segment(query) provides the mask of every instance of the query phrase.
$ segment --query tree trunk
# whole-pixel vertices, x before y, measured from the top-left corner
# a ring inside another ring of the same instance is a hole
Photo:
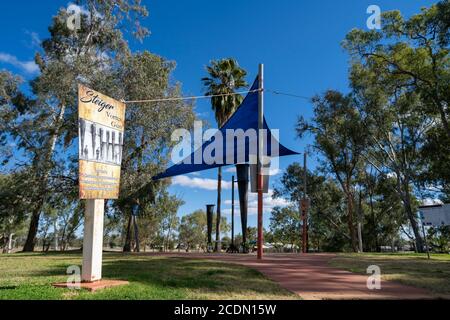
[[[47,153],[44,160],[44,168],[45,172],[42,178],[42,192],[41,197],[38,202],[39,203],[33,213],[31,220],[26,242],[23,249],[23,252],[33,252],[36,240],[37,230],[38,232],[40,214],[44,205],[46,200],[47,192],[48,177],[50,173],[51,168],[49,164],[52,158],[53,154],[60,131],[64,118],[66,106],[61,104],[60,113],[54,125],[56,128],[53,134],[50,139],[50,148]]]
[[[131,252],[131,229],[132,215],[130,214],[127,227],[125,243],[123,248],[123,252]]]
[[[23,252],[33,252],[36,242],[36,237],[38,230],[41,211],[41,205],[38,205],[33,212],[31,218],[30,224],[26,241],[23,248]]]
[[[4,234],[3,237],[3,253],[10,254],[12,251],[13,246],[12,245],[14,233],[10,233],[8,234]]]
[[[220,234],[220,230],[221,210],[221,191],[222,169],[220,166],[218,169],[218,178],[217,199],[217,205],[216,226],[216,240],[215,249],[216,253],[221,251]]]
[[[362,205],[362,195],[361,188],[359,192],[358,209],[358,214],[357,218],[358,224],[357,222],[358,230],[358,241],[359,251],[361,254],[364,250],[363,246],[362,231],[363,218]]]
[[[351,239],[351,243],[352,249],[354,252],[358,252],[357,245],[357,238],[356,231],[354,226],[353,203],[353,197],[351,193],[349,193],[351,192],[347,193],[347,202],[348,222],[348,226]]]
[[[440,116],[442,121],[442,123],[447,133],[448,137],[450,137],[450,127],[447,118],[445,108],[446,110],[447,106],[445,106],[441,103],[439,101],[438,95],[435,95],[433,99],[439,111]]]
[[[373,196],[372,191],[369,196],[370,208],[371,212],[372,226],[372,233],[373,241],[372,246],[372,251],[374,251],[378,252],[379,250],[378,238],[376,218],[374,209],[373,200]]]
[[[416,215],[414,213],[412,209],[409,191],[408,188],[405,193],[404,202],[404,206],[407,216],[409,220],[414,233],[416,250],[421,253],[425,252],[423,244],[423,240],[420,234],[419,227],[416,219]]]
[[[136,216],[133,216],[134,233],[135,239],[135,247],[134,252],[140,252],[140,247],[139,238],[138,227],[136,219]]]

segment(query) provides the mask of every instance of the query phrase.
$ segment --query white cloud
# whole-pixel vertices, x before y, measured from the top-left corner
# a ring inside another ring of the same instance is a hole
[[[396,178],[397,176],[398,175],[394,172],[388,172],[386,176],[389,178]]]
[[[272,177],[273,176],[277,175],[283,172],[282,171],[280,168],[271,167],[269,173]]]
[[[172,184],[190,188],[194,188],[208,190],[217,190],[217,179],[212,179],[192,177],[184,175],[180,175],[182,176],[177,176],[172,179]],[[222,189],[231,189],[231,182],[226,181],[222,180]]]
[[[26,30],[25,33],[30,36],[31,40],[31,44],[30,44],[32,48],[40,48],[42,41],[40,38],[38,33],[36,32]]]
[[[278,175],[278,174],[282,173],[282,170],[279,168],[271,167],[269,171],[269,174],[272,176]],[[236,168],[235,166],[231,166],[225,170],[225,172],[230,173],[236,173]]]
[[[226,169],[225,168],[225,172],[230,173],[236,173],[236,167],[234,166],[232,166],[230,167]]]
[[[20,69],[25,72],[29,74],[33,74],[39,72],[39,68],[35,62],[33,61],[21,61],[16,57],[10,54],[0,52],[0,62],[1,62],[12,65],[13,66]]]
[[[67,8],[67,12],[68,10],[70,14],[73,14],[74,12],[78,12],[84,15],[90,20],[87,21],[90,21],[91,13],[86,6],[80,6],[74,3],[70,2],[69,1]],[[94,7],[94,16],[97,18],[103,19],[103,15],[101,15]]]
[[[264,212],[266,213],[271,211],[275,207],[279,206],[280,207],[285,207],[293,204],[286,200],[281,198],[272,199],[273,191],[271,188],[268,193],[263,195]],[[253,215],[257,214],[257,207],[258,203],[257,198],[257,194],[249,191],[248,204],[248,214]],[[231,200],[224,200],[226,205],[230,206],[230,208],[225,209],[222,211],[226,214],[231,214]],[[236,194],[235,203],[235,214],[238,215],[240,214],[239,207],[239,199]]]
[[[426,206],[429,205],[434,205],[443,204],[443,203],[440,199],[434,198],[436,199],[430,198],[426,198],[422,200],[422,205]]]

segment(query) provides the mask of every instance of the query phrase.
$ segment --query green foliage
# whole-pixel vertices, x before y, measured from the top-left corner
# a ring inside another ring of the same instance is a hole
[[[178,239],[179,245],[187,251],[196,249],[206,251],[207,247],[207,219],[206,212],[202,210],[197,210],[192,213],[182,217],[178,228]],[[225,234],[231,230],[231,228],[227,221],[226,217],[221,217],[221,222],[220,222],[222,234]],[[217,215],[213,215],[213,219],[212,224],[215,225],[217,221]],[[224,246],[227,247],[228,242],[225,238],[225,242]]]
[[[357,175],[363,160],[363,153],[367,147],[369,134],[365,126],[363,117],[357,108],[354,100],[351,95],[345,96],[337,91],[328,91],[322,96],[315,96],[312,101],[314,105],[314,118],[309,122],[302,117],[299,118],[297,126],[297,132],[300,139],[307,133],[312,133],[315,137],[313,148],[325,157],[322,163],[322,170],[331,173],[338,182],[347,199],[347,224],[353,250],[356,251],[356,237],[354,199],[354,191]]]
[[[345,227],[345,220],[346,216],[344,199],[345,197],[338,185],[332,180],[322,175],[308,171],[307,174],[307,190],[310,201],[309,220],[309,242],[310,250],[321,251],[338,251],[347,250],[350,237]],[[275,185],[273,197],[277,198],[282,197],[294,204],[287,209],[286,213],[290,212],[289,216],[294,225],[291,231],[291,238],[297,245],[301,245],[301,237],[302,223],[300,219],[299,206],[299,201],[303,195],[304,177],[304,171],[302,167],[299,163],[292,163],[286,170],[280,180],[280,184]],[[275,218],[271,225],[271,229],[275,242],[286,243],[279,238],[278,234],[286,232],[284,227],[278,226]],[[276,209],[271,213],[276,216],[281,209]]]
[[[433,252],[440,253],[450,253],[450,226],[442,226],[438,227],[432,227],[428,230],[427,234],[427,238],[428,244]]]
[[[185,249],[187,251],[194,249],[201,249],[205,250],[206,246],[207,238],[206,240],[207,228],[206,213],[202,210],[198,210],[190,214],[183,216],[179,227],[179,242]]]
[[[42,50],[37,51],[35,60],[40,70],[38,76],[30,82],[32,93],[28,98],[18,88],[20,79],[6,72],[0,73],[0,139],[2,151],[1,161],[11,160],[10,167],[15,170],[24,165],[19,159],[23,159],[30,175],[27,179],[31,187],[28,194],[34,206],[26,213],[30,218],[30,229],[25,250],[32,251],[41,215],[52,201],[62,196],[67,206],[78,197],[78,170],[77,155],[71,151],[76,150],[78,114],[77,87],[81,83],[116,99],[133,100],[150,99],[164,96],[175,97],[180,95],[181,87],[178,83],[173,84],[171,77],[175,64],[149,52],[132,53],[128,46],[129,39],[125,39],[124,33],[131,31],[139,41],[149,34],[148,30],[140,25],[140,19],[147,17],[147,10],[139,1],[123,0],[108,1],[96,0],[78,1],[82,8],[80,29],[71,31],[66,24],[69,13],[62,8],[53,19],[49,27],[50,37],[42,42]],[[137,201],[151,202],[168,187],[167,183],[151,183],[151,177],[162,171],[168,161],[168,152],[171,145],[170,134],[176,127],[190,128],[194,118],[192,105],[181,102],[163,102],[154,104],[128,104],[126,115],[126,125],[121,182],[121,199],[109,203],[110,226],[119,226],[117,216],[128,214],[131,206]],[[15,152],[6,152],[11,139],[16,141]],[[72,210],[73,217],[60,220],[70,224],[76,220],[76,211]],[[22,157],[14,157],[20,152]]]
[[[431,185],[440,186],[445,196],[448,189],[450,169],[447,157],[450,153],[448,140],[450,136],[449,119],[450,115],[449,111],[450,91],[449,27],[450,1],[444,0],[405,20],[399,11],[384,12],[382,22],[383,28],[381,32],[372,31],[368,32],[357,29],[350,31],[343,44],[353,58],[350,76],[352,86],[359,95],[364,95],[364,106],[370,114],[375,112],[379,120],[375,125],[381,128],[380,132],[393,131],[391,124],[395,123],[399,130],[403,129],[408,145],[407,152],[420,152],[420,155],[410,154],[405,155],[409,161],[420,162],[423,170],[414,182],[425,188]],[[386,105],[381,114],[379,106]],[[388,105],[391,100],[396,102]]]
[[[207,88],[206,95],[218,95],[234,93],[237,90],[249,87],[245,79],[247,72],[239,66],[236,60],[232,58],[227,58],[220,60],[214,60],[210,62],[210,66],[205,67],[209,76],[202,78],[203,85]],[[211,102],[212,108],[215,113],[215,117],[217,122],[220,127],[229,119],[236,109],[241,103],[244,98],[240,95],[229,95],[225,96],[215,96],[211,98]]]
[[[274,240],[283,244],[284,245],[294,245],[300,246],[300,239],[301,221],[299,212],[298,208],[291,206],[293,207],[283,207],[285,208],[276,207],[272,210],[270,220],[270,229],[272,233]]]

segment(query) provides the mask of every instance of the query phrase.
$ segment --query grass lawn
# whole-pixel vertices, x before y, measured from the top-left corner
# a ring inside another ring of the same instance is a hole
[[[334,267],[348,270],[352,272],[366,274],[366,270],[369,265],[377,265],[381,268],[382,279],[395,281],[414,286],[424,288],[429,290],[438,296],[450,297],[450,254],[432,254],[430,260],[428,260],[426,254],[413,254],[366,253],[362,254],[340,254],[329,263]]]
[[[177,299],[299,299],[296,295],[282,288],[277,284],[266,278],[257,271],[246,267],[214,261],[176,258],[115,253],[105,253],[103,259],[103,279],[127,279],[131,283],[126,286],[105,289],[94,293],[83,290],[71,290],[52,287],[51,283],[67,281],[66,271],[68,266],[75,265],[81,266],[81,253],[51,253],[47,254],[39,253],[19,253],[8,255],[0,255],[0,299]]]

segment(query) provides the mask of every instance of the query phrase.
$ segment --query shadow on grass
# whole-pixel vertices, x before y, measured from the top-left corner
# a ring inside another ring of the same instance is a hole
[[[146,258],[105,260],[103,266],[103,273],[105,277],[125,280],[164,287],[170,287],[190,289],[207,288],[213,289],[221,286],[239,282],[245,283],[246,288],[249,282],[256,283],[260,281],[267,281],[260,273],[254,270],[239,266],[204,260],[197,260],[169,257],[171,258],[154,258],[150,259]]]
[[[17,289],[17,286],[0,286],[0,291],[5,290],[13,290]]]
[[[80,255],[81,257],[82,251],[81,249],[75,249],[77,250],[59,251],[51,251],[45,252],[41,251],[27,252],[17,252],[5,255],[3,256],[8,257],[48,257],[69,256],[75,256]]]

